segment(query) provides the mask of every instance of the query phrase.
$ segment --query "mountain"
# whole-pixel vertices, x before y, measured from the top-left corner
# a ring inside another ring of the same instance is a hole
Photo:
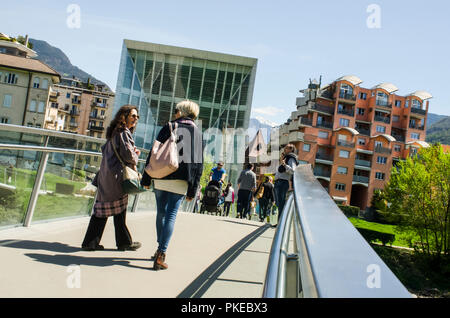
[[[64,77],[70,77],[74,76],[86,83],[89,77],[92,84],[101,84],[106,86],[111,92],[111,90],[107,85],[86,72],[75,66],[71,63],[69,59],[63,51],[56,47],[52,46],[45,41],[30,38],[29,42],[33,44],[33,50],[38,54],[37,59],[45,63],[54,69]]]
[[[250,132],[253,134],[248,136],[251,141],[255,136],[258,130],[262,129],[263,136],[266,143],[270,142],[270,132],[273,127],[278,126],[278,125],[270,121],[260,117],[256,117],[254,118],[250,118],[249,129],[254,130]]]
[[[450,145],[450,116],[443,116],[443,118],[429,126],[427,130],[427,134],[426,141],[430,143],[440,142],[442,144]]]
[[[428,113],[426,126],[429,128],[435,123],[439,121],[444,118],[448,117],[449,116],[435,114],[433,113]]]

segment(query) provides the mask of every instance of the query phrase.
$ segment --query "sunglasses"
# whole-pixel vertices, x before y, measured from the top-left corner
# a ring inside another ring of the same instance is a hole
[[[132,117],[136,119],[139,119],[141,117],[139,115],[133,114],[134,115],[129,115]]]

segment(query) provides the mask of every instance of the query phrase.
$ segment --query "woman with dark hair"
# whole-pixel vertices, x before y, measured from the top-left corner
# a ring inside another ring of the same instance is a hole
[[[129,250],[136,250],[142,245],[138,242],[133,242],[130,234],[126,225],[126,213],[128,202],[128,195],[123,192],[121,187],[123,168],[117,155],[119,155],[124,164],[135,170],[137,165],[140,152],[135,146],[132,134],[136,126],[139,117],[136,106],[126,105],[121,107],[107,129],[106,137],[107,141],[102,147],[102,159],[99,172],[96,175],[92,183],[97,187],[97,195],[93,213],[81,248],[86,251],[103,250],[103,246],[99,244],[108,218],[110,216],[114,216],[115,236],[117,249],[122,251]]]

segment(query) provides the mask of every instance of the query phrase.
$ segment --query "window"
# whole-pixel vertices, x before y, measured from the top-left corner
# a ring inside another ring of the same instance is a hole
[[[383,92],[377,92],[376,103],[376,105],[387,105],[388,103],[388,95]]]
[[[10,118],[6,117],[1,117],[0,120],[2,124],[9,124],[10,122]]]
[[[11,107],[12,101],[12,95],[7,94],[4,96],[3,105],[5,107]]]
[[[397,115],[393,115],[393,122],[399,122],[399,116]]]
[[[377,125],[376,127],[376,131],[380,133],[384,133],[386,132],[386,128],[385,126],[381,126]]]
[[[336,190],[341,191],[345,191],[346,185],[341,183],[336,183],[335,188]]]
[[[401,101],[400,100],[396,100],[395,102],[395,106],[397,107],[401,107]]]
[[[39,77],[35,77],[33,81],[33,88],[39,88],[40,84],[40,79]]]
[[[421,108],[421,102],[419,100],[413,99],[412,102],[412,108]]]
[[[408,108],[409,106],[409,100],[406,100],[405,104],[405,108]]]
[[[346,175],[348,171],[348,169],[349,168],[345,167],[338,166],[337,171],[338,174],[344,174]]]
[[[365,93],[360,93],[359,98],[363,100],[366,100],[367,98],[367,94]]]
[[[44,111],[44,107],[45,109],[44,104],[44,102],[40,101],[38,105],[38,111],[39,113],[43,113]]]
[[[318,138],[328,139],[329,134],[328,133],[328,132],[323,131],[319,131],[318,134]]]
[[[363,138],[358,138],[358,145],[366,145],[366,140]]]
[[[340,121],[340,126],[347,127],[349,126],[349,120],[344,118],[341,118]]]
[[[349,158],[350,152],[345,150],[340,150],[339,155],[339,157],[344,158]]]
[[[308,144],[303,144],[303,151],[308,152],[310,151],[310,146],[312,145]]]
[[[41,128],[41,124],[36,124],[36,128]]]
[[[71,96],[71,94],[70,93],[66,93],[66,98],[70,98]]]
[[[401,146],[399,145],[394,145],[394,151],[396,152],[400,152],[401,150]]]
[[[33,123],[29,122],[27,124],[28,127],[33,127]]]
[[[18,78],[16,75],[17,74],[11,73],[5,73],[4,80],[5,83],[10,84],[17,84]]]
[[[36,102],[37,101],[33,100],[30,102],[29,111],[31,111],[35,112],[36,110]]]
[[[365,111],[365,109],[363,108],[357,108],[357,114],[360,115],[364,115]]]
[[[380,164],[386,164],[387,162],[387,157],[378,156],[377,159],[377,163]]]
[[[347,140],[347,135],[339,134],[338,135],[338,141],[341,141],[346,142]]]
[[[48,80],[47,79],[43,79],[42,83],[42,87],[40,88],[44,89],[48,89]]]
[[[380,141],[375,141],[375,148],[383,147],[383,143]]]
[[[417,141],[420,137],[420,134],[416,133],[411,133],[411,139],[416,139]]]
[[[375,177],[375,179],[382,180],[386,179],[385,178],[385,174],[381,172],[376,172]]]

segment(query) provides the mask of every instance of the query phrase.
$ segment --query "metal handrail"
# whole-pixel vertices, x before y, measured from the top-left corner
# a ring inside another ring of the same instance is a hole
[[[292,297],[319,298],[373,298],[377,297],[408,298],[413,297],[366,241],[342,212],[314,176],[310,164],[303,164],[296,168],[293,181],[294,191],[287,201],[278,224],[272,245],[263,291],[263,297],[270,298]],[[284,238],[294,236],[293,247],[289,246],[290,241]],[[286,254],[289,249],[294,254]]]

